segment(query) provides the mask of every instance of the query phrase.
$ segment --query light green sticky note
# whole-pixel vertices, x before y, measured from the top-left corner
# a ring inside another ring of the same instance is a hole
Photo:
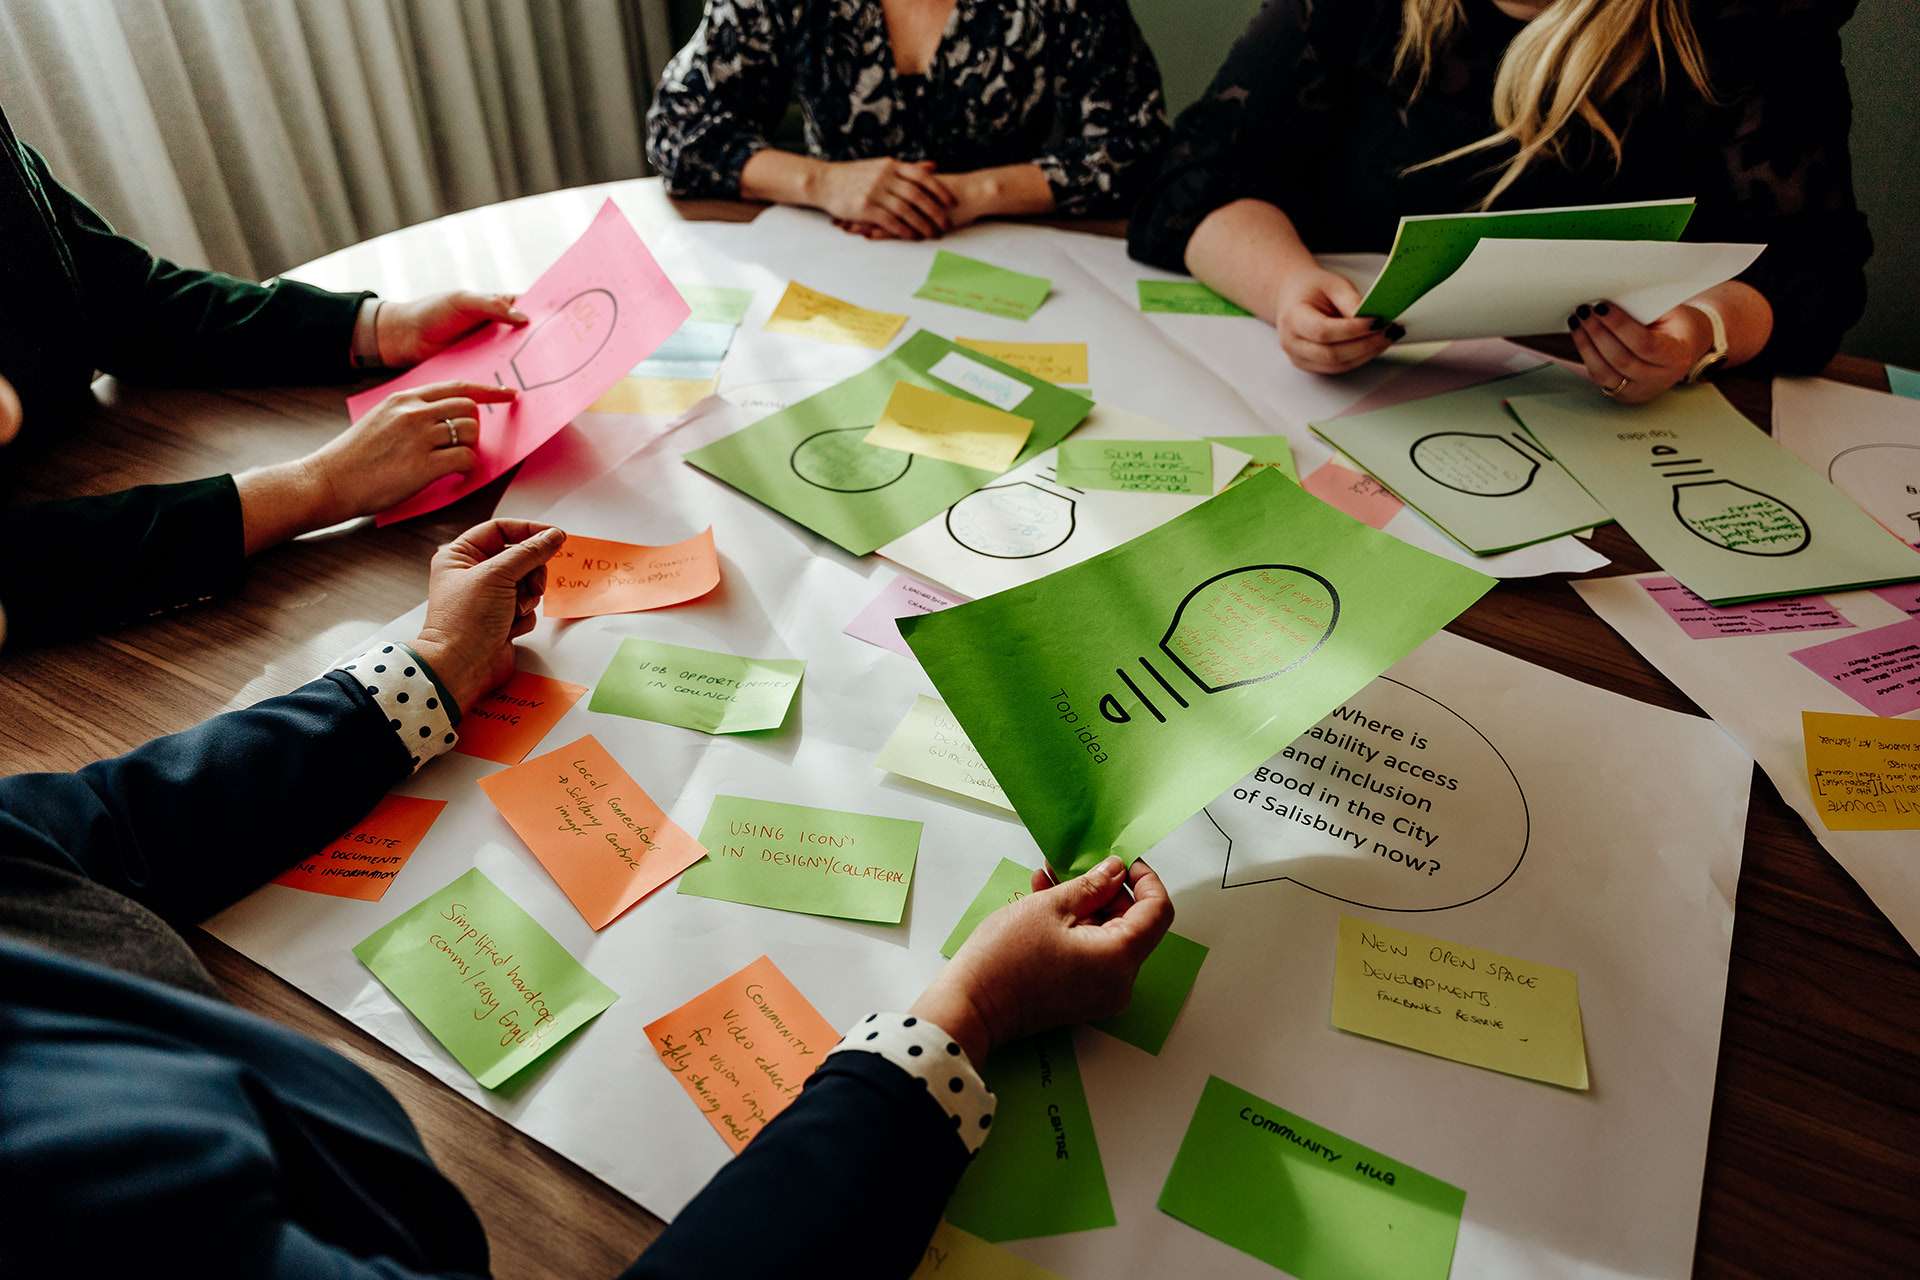
[[[1920,399],[1920,372],[1889,364],[1886,368],[1890,391],[1894,394],[1910,398]]]
[[[1156,1056],[1161,1051],[1191,991],[1209,950],[1206,946],[1179,934],[1168,932],[1138,971],[1129,1005],[1120,1015],[1091,1024],[1098,1029]]]
[[[1138,304],[1142,312],[1239,317],[1250,316],[1250,312],[1225,298],[1203,283],[1196,281],[1169,281],[1141,279],[1138,283]]]
[[[1015,466],[1052,447],[1083,420],[1092,407],[1090,400],[923,330],[866,370],[812,397],[687,455],[685,460],[859,556],[916,528],[996,477],[990,472],[947,461],[865,444],[865,437],[882,415],[896,383],[903,381],[984,403],[1035,422]]]
[[[1831,484],[1745,419],[1713,386],[1675,388],[1644,405],[1622,405],[1593,392],[1512,398],[1509,403],[1531,434],[1609,511],[1660,567],[1712,605],[1883,585],[1920,578],[1920,554],[1888,532]]]
[[[1145,534],[1065,570],[939,613],[899,620],[897,626],[1053,867],[1077,875],[1112,853],[1130,862],[1490,590],[1494,580],[1370,529],[1267,470]]]
[[[475,868],[381,927],[353,948],[353,953],[486,1089],[498,1088],[567,1036],[610,1006],[619,997],[591,974],[531,916]]]
[[[985,918],[1001,907],[1020,900],[1030,893],[1032,870],[1004,857],[970,904],[940,949],[941,956],[951,959]]]
[[[1144,440],[1068,439],[1058,447],[1055,478],[1060,485],[1081,489],[1205,495],[1213,492],[1212,449],[1208,440]]]
[[[1251,460],[1230,483],[1239,484],[1260,469],[1276,469],[1287,478],[1297,482],[1298,476],[1290,442],[1283,436],[1239,436],[1235,437],[1206,437],[1209,442],[1238,450],[1249,455]]]
[[[890,924],[899,924],[915,866],[922,826],[919,822],[717,794],[699,838],[708,855],[680,876],[679,893],[811,914]]]
[[[1466,1198],[1465,1191],[1316,1124],[1215,1077],[1209,1077],[1157,1204],[1162,1211],[1301,1280],[1447,1280]]]
[[[926,279],[913,296],[1022,321],[1030,318],[1050,294],[1051,282],[1047,278],[1015,271],[963,255],[938,250]]]
[[[915,705],[890,738],[875,761],[878,768],[1010,811],[1012,806],[951,713],[938,699],[918,694]]]
[[[736,326],[742,323],[754,296],[752,290],[697,284],[679,286],[679,291],[691,309],[690,319]]]
[[[1522,427],[1505,403],[1510,397],[1592,389],[1584,378],[1556,365],[1549,366],[1364,414],[1313,423],[1311,429],[1471,551],[1484,555],[1518,548],[1611,521],[1611,517]]]
[[[712,734],[746,732],[778,728],[784,721],[806,666],[801,660],[747,658],[627,636],[597,684],[589,704],[591,710],[659,722]]]
[[[1115,1218],[1070,1031],[1059,1029],[996,1049],[981,1069],[982,1078],[998,1100],[990,1138],[974,1157],[948,1202],[945,1217],[955,1225],[993,1243],[1114,1226]]]
[[[1693,212],[1694,200],[1682,199],[1514,211],[1406,216],[1400,221],[1389,259],[1361,302],[1357,315],[1394,318],[1462,266],[1482,238],[1578,240],[1679,240]]]

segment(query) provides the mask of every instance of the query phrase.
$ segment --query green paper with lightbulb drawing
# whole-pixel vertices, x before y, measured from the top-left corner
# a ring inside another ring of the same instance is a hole
[[[1529,432],[1604,506],[1660,567],[1713,606],[1920,580],[1920,553],[1890,534],[1836,488],[1752,425],[1711,385],[1675,389],[1644,406],[1621,405],[1589,393],[1514,397],[1508,402]]]
[[[1079,875],[1111,853],[1131,862],[1253,768],[1285,746],[1478,599],[1494,579],[1400,542],[1342,514],[1270,471],[1262,471],[1149,533],[1060,572],[966,605],[898,622],[899,629],[1056,872]]]

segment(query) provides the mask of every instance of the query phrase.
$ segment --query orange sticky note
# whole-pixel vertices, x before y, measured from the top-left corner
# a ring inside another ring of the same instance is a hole
[[[1382,529],[1405,505],[1373,477],[1329,461],[1301,480],[1301,486],[1316,497],[1348,515],[1376,529]]]
[[[797,1096],[806,1079],[841,1038],[838,1031],[819,1014],[766,955],[645,1028],[656,1053],[733,1152],[737,1153]]]
[[[448,802],[440,800],[394,794],[387,795],[361,820],[319,852],[283,872],[273,882],[303,890],[368,901],[380,900]]]
[[[719,584],[720,570],[711,527],[696,536],[672,545],[650,546],[572,535],[548,564],[548,578],[543,610],[549,618],[567,619],[646,610],[682,603],[712,591]]]
[[[587,687],[523,671],[518,671],[503,685],[466,710],[460,725],[456,751],[510,766],[521,762],[586,691]]]
[[[479,780],[480,787],[593,928],[597,931],[706,854],[702,845],[676,825],[590,734],[567,745]]]

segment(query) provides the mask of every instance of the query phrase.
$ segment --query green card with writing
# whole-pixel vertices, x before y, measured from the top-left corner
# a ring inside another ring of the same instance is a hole
[[[561,1040],[610,1006],[619,997],[595,978],[531,916],[477,869],[470,870],[356,944],[352,952],[373,974],[486,1089],[498,1088]]]
[[[682,285],[677,288],[691,309],[690,320],[735,325],[741,324],[753,299],[753,292],[749,289],[704,285]]]
[[[1053,867],[1064,875],[1080,874],[1111,853],[1131,861],[1486,593],[1494,580],[1370,529],[1267,470],[1143,535],[1050,576],[938,613],[902,619],[896,625]]]
[[[922,524],[995,478],[994,472],[864,442],[880,418],[900,381],[981,403],[1035,422],[1015,466],[1054,446],[1088,415],[1092,401],[978,352],[968,350],[922,330],[865,371],[685,456],[689,462],[854,554],[865,555]]]
[[[937,250],[927,277],[914,296],[1012,319],[1027,320],[1037,311],[1050,293],[1051,283],[1047,278],[1015,271],[963,255]]]
[[[1156,1056],[1161,1051],[1193,987],[1209,950],[1206,946],[1180,934],[1168,932],[1145,961],[1137,974],[1129,1006],[1120,1015],[1091,1024],[1098,1029]]]
[[[1250,316],[1250,312],[1218,294],[1208,286],[1197,281],[1167,281],[1142,279],[1138,281],[1138,301],[1141,312],[1238,317]]]
[[[941,956],[951,959],[981,922],[996,909],[1026,897],[1030,891],[1032,870],[1004,857],[950,933],[940,950]]]
[[[1275,469],[1290,480],[1299,480],[1290,442],[1283,436],[1238,436],[1234,437],[1206,437],[1210,442],[1232,448],[1249,455],[1251,460],[1232,482],[1237,484],[1259,469]]]
[[[784,721],[805,669],[803,660],[752,659],[627,636],[592,693],[589,710],[644,719],[713,734],[745,732],[778,728]]]
[[[1212,447],[1205,439],[1143,440],[1071,439],[1062,442],[1057,451],[1056,478],[1059,484],[1078,489],[1205,495],[1213,492]]]
[[[1301,1280],[1445,1280],[1449,1275],[1466,1192],[1309,1121],[1215,1077],[1209,1077],[1157,1204],[1162,1211]]]
[[[1069,1029],[1058,1029],[998,1048],[980,1070],[983,1080],[998,1099],[991,1137],[974,1157],[948,1203],[945,1216],[952,1224],[994,1243],[1113,1226],[1116,1220]]]
[[[922,826],[919,822],[717,794],[699,838],[708,855],[681,875],[678,893],[797,912],[889,924],[899,924],[915,866]]]

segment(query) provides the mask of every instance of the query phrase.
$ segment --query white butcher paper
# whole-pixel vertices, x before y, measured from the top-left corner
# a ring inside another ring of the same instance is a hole
[[[1920,545],[1920,400],[1818,378],[1776,378],[1773,383],[1773,439],[1848,495],[1878,522],[1909,544]]]
[[[1791,652],[1853,633],[1842,629],[1692,640],[1640,586],[1643,581],[1670,575],[1651,573],[1576,582],[1572,585],[1593,611],[1749,751],[1816,839],[1869,896],[1910,945],[1920,949],[1920,837],[1911,831],[1833,831],[1824,826],[1813,803],[1807,771],[1801,711],[1806,710],[1862,715],[1860,704],[1790,656]],[[1869,591],[1828,593],[1823,598],[1857,629],[1871,629],[1907,620],[1905,611]],[[1910,713],[1902,719],[1920,719],[1920,713]]]

